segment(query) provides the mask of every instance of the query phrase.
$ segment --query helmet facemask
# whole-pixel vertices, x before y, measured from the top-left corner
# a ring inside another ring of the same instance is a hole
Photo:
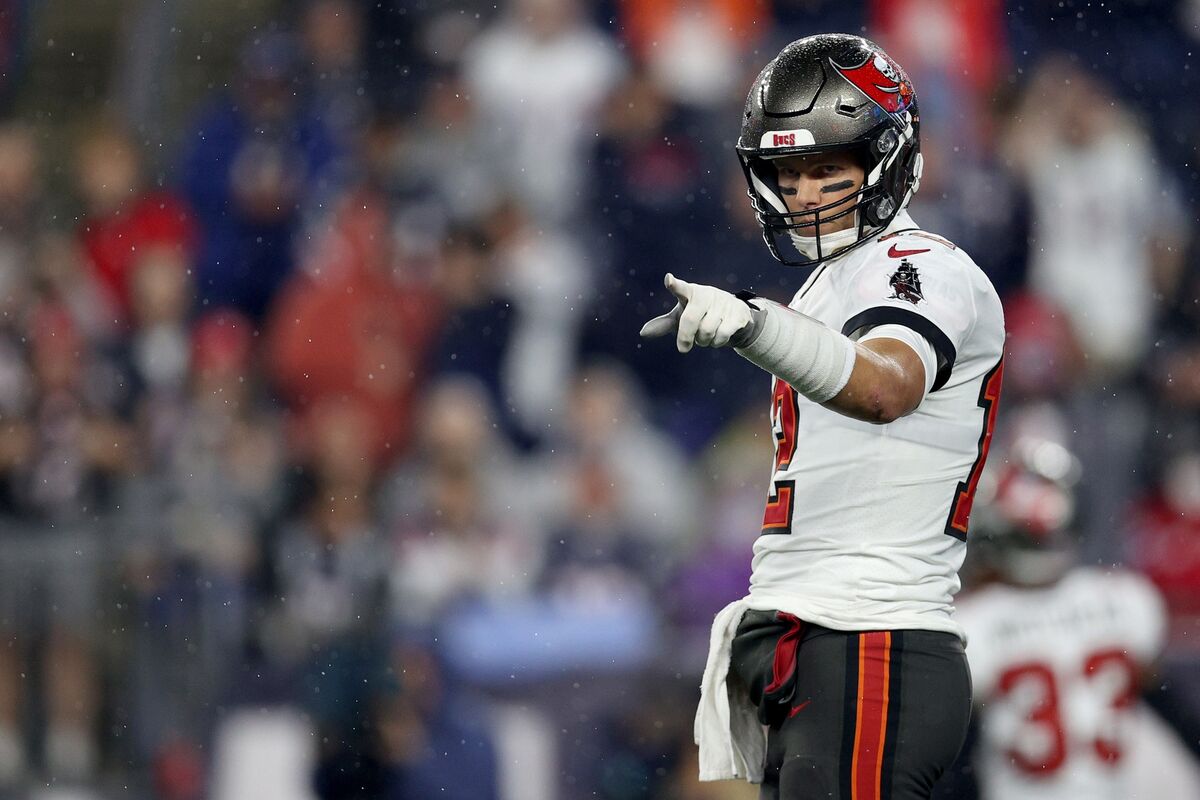
[[[786,265],[799,266],[819,263],[851,247],[863,238],[868,226],[868,215],[858,212],[868,203],[874,202],[879,194],[879,186],[862,186],[853,193],[812,209],[789,211],[784,193],[779,186],[775,159],[739,154],[748,187],[748,193],[758,221],[763,228],[765,242],[775,258]],[[821,234],[821,227],[853,215],[853,224],[837,231]]]
[[[764,234],[764,239],[773,256],[783,264],[791,266],[810,266],[821,263],[862,245],[884,229],[907,203],[918,187],[922,162],[916,143],[915,117],[907,113],[905,129],[900,133],[893,125],[882,126],[864,145],[837,149],[853,152],[864,169],[864,183],[856,192],[813,209],[790,211],[779,185],[774,160],[786,156],[825,152],[835,148],[793,148],[764,155],[760,151],[739,149],[739,157],[748,186],[748,194]],[[856,215],[853,224],[838,231],[822,234],[820,227],[848,215]]]
[[[754,210],[772,255],[785,265],[808,266],[826,261],[874,239],[896,218],[918,187],[921,169],[918,108],[914,87],[902,68],[870,40],[850,34],[820,34],[793,41],[763,68],[747,93],[736,150],[742,164]],[[856,193],[814,209],[791,212],[780,190],[772,160],[782,156],[815,154],[840,150],[856,154],[864,171],[863,184]],[[851,214],[853,224],[842,230],[821,234],[821,224],[840,219]]]

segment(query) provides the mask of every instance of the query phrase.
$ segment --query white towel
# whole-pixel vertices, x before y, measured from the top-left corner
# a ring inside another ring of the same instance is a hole
[[[742,778],[754,783],[762,783],[766,746],[766,728],[757,720],[757,712],[740,680],[727,683],[732,642],[743,615],[751,606],[749,598],[743,598],[728,605],[716,615],[711,629],[709,651],[701,686],[701,697],[694,722],[694,739],[699,748],[699,780],[707,781]]]

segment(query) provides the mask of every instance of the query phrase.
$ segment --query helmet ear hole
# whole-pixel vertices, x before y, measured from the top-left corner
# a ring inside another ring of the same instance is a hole
[[[895,201],[890,197],[885,195],[863,205],[863,209],[864,215],[868,224],[874,226],[881,226],[890,217],[895,209]]]
[[[898,142],[898,135],[894,129],[888,127],[873,143],[875,152],[877,157],[882,157],[891,152]]]
[[[876,204],[876,213],[879,218],[880,223],[891,215],[895,209],[895,204],[891,197],[886,196],[881,198]]]

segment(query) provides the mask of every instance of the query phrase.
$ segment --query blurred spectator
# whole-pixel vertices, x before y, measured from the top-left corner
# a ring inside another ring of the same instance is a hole
[[[307,87],[314,117],[323,121],[335,141],[343,150],[356,147],[370,112],[367,90],[368,75],[364,64],[363,5],[352,0],[306,0],[301,19],[300,29],[307,73]]]
[[[370,91],[375,109],[385,115],[399,118],[411,116],[419,105],[426,83],[438,73],[461,63],[464,53],[484,26],[489,24],[498,11],[498,4],[484,0],[460,0],[454,4],[434,3],[413,3],[409,0],[379,0],[366,6],[366,62],[371,76]]]
[[[274,561],[277,572],[280,627],[271,637],[287,651],[307,660],[309,654],[332,643],[370,633],[381,607],[387,565],[385,548],[371,501],[376,474],[371,457],[370,417],[364,408],[353,403],[329,400],[318,405],[311,418],[312,432],[305,455],[310,478],[297,515],[285,525],[275,546]]]
[[[230,690],[234,670],[243,663],[253,609],[250,594],[260,562],[263,531],[278,516],[282,503],[283,456],[279,426],[261,406],[260,387],[253,379],[253,328],[247,317],[230,311],[213,311],[200,318],[184,353],[185,381],[172,393],[162,389],[145,393],[140,410],[141,440],[146,442],[146,472],[127,495],[123,526],[128,542],[125,571],[138,627],[131,645],[131,672],[128,676],[135,755],[154,766],[164,780],[194,761],[214,722],[216,705]]]
[[[643,416],[635,378],[617,365],[595,365],[582,370],[573,385],[568,426],[551,455],[543,456],[537,490],[545,505],[544,517],[553,530],[545,580],[552,591],[567,597],[581,597],[596,602],[643,602],[665,577],[694,530],[699,513],[696,488],[679,447],[649,426]]]
[[[372,502],[376,474],[372,460],[369,412],[352,401],[325,400],[313,409],[310,438],[305,456],[306,486],[295,514],[285,522],[270,553],[274,574],[274,592],[263,634],[269,662],[294,688],[291,693],[313,718],[323,741],[326,761],[348,746],[350,759],[357,760],[371,755],[363,738],[367,732],[368,696],[378,691],[383,676],[377,667],[380,633],[384,631],[388,553]],[[380,796],[370,790],[365,794],[322,794],[331,797]]]
[[[672,359],[664,361],[653,348],[644,347],[636,332],[664,303],[663,276],[668,270],[735,291],[748,288],[765,291],[764,272],[778,281],[789,276],[761,250],[761,229],[755,222],[743,178],[732,153],[722,153],[721,169],[711,170],[706,165],[702,136],[694,119],[664,94],[664,90],[644,71],[634,71],[611,96],[593,158],[592,204],[600,211],[594,223],[596,260],[603,264],[584,328],[584,353],[618,359],[636,371],[653,400],[664,409],[664,421],[678,436],[687,436],[695,447],[708,438],[726,417],[746,396],[739,391],[722,391],[765,374],[747,362],[722,358],[716,352],[696,352],[703,365]]]
[[[48,774],[67,781],[87,779],[99,764],[95,725],[99,705],[98,676],[94,654],[105,547],[110,534],[107,516],[114,510],[116,484],[134,468],[135,440],[118,415],[123,398],[121,378],[92,351],[62,307],[45,303],[31,312],[28,348],[28,392],[19,406],[5,411],[0,439],[0,511],[7,519],[0,561],[4,589],[0,596],[0,628],[8,645],[0,651],[0,781],[10,784],[23,778],[30,750],[22,723],[25,703],[33,699],[25,688],[25,677],[36,668],[24,662],[30,648],[41,644],[40,670],[45,727],[44,762]]]
[[[1115,563],[1121,559],[1120,527],[1128,504],[1140,489],[1134,477],[1141,459],[1139,453],[1147,433],[1147,413],[1133,389],[1119,393],[1090,387],[1087,382],[1088,357],[1068,310],[1046,298],[1029,292],[1010,295],[1006,307],[1005,401],[1001,406],[1000,430],[1010,428],[1023,417],[1034,419],[1061,418],[1062,438],[1083,462],[1084,476],[1077,490],[1080,500],[1078,527],[1082,533],[1081,560],[1085,563]]]
[[[97,282],[103,291],[103,300],[116,320],[123,324],[129,319],[131,303],[131,275],[145,259],[174,259],[189,269],[199,235],[183,201],[168,190],[144,188],[140,154],[137,145],[127,134],[116,127],[102,123],[91,128],[77,147],[75,165],[78,190],[85,209],[85,216],[78,229],[79,240]],[[185,299],[185,313],[191,301],[190,294]]]
[[[1029,202],[1023,182],[987,148],[973,156],[949,154],[935,137],[922,130],[924,166],[920,188],[908,208],[924,229],[937,232],[969,253],[988,276],[1002,299],[1006,300],[1026,287],[1029,256]]]
[[[402,643],[393,649],[391,673],[401,676],[398,690],[380,696],[375,709],[379,749],[386,776],[380,797],[386,800],[403,800],[420,797],[436,797],[451,800],[499,800],[498,766],[495,748],[487,725],[482,722],[475,703],[456,685],[431,651],[419,645]]]
[[[392,242],[387,211],[378,195],[365,191],[352,191],[341,197],[330,216],[328,227],[318,232],[302,272],[289,279],[266,324],[268,368],[284,399],[296,416],[296,435],[302,448],[310,426],[308,416],[326,400],[349,400],[368,416],[368,456],[379,464],[404,452],[410,436],[413,397],[424,373],[427,351],[441,314],[439,304],[427,286],[411,279]]]
[[[1030,286],[1068,311],[1087,355],[1089,379],[1097,384],[1126,376],[1150,344],[1156,294],[1173,294],[1181,261],[1182,223],[1167,175],[1158,168],[1144,132],[1109,88],[1064,56],[1043,61],[1031,79],[1008,132],[1005,151],[1027,183],[1033,209],[1033,230]]]
[[[573,222],[581,205],[582,171],[568,167],[582,162],[586,144],[597,128],[597,111],[622,70],[621,61],[610,41],[585,22],[579,0],[510,0],[504,19],[480,35],[465,55],[465,76],[474,102],[478,105],[490,160],[501,171],[505,187],[519,196],[539,223]]]
[[[312,482],[296,515],[285,523],[271,554],[275,576],[269,628],[263,632],[269,664],[285,678],[295,697],[327,735],[337,740],[354,735],[363,725],[365,678],[377,681],[380,677],[374,670],[378,634],[382,631],[387,553],[364,486],[374,478],[364,457],[364,417],[349,406],[330,410],[322,416],[322,452],[314,455]]]
[[[953,171],[960,157],[970,161],[978,158],[988,120],[984,108],[1006,62],[1005,11],[1003,0],[870,0],[868,26],[870,35],[906,66],[919,95],[922,111],[922,138],[928,132],[941,141],[954,141],[954,149],[923,146],[925,155],[935,154],[949,162]]]
[[[762,523],[767,500],[762,488],[763,463],[770,464],[773,457],[771,441],[760,433],[767,427],[765,406],[756,403],[726,425],[713,439],[701,463],[701,474],[703,506],[698,517],[698,533],[685,549],[685,560],[671,585],[670,617],[705,648],[712,619],[725,604],[744,595],[749,585],[751,548]]]
[[[1177,289],[1183,242],[1182,221],[1168,174],[1159,168],[1144,132],[1110,88],[1067,57],[1043,60],[1028,84],[1008,130],[1004,150],[1028,185],[1033,213],[1029,277],[1032,290],[1057,304],[1069,317],[1083,350],[1085,372],[1069,413],[1088,484],[1081,489],[1086,509],[1084,559],[1119,559],[1121,547],[1114,534],[1137,487],[1132,477],[1150,425],[1141,387],[1133,382],[1139,362],[1150,350],[1157,315]]]
[[[29,391],[24,404],[6,418],[5,433],[7,459],[3,469],[4,487],[0,504],[6,512],[28,519],[60,524],[96,520],[99,514],[111,509],[113,481],[133,467],[136,450],[129,431],[118,416],[127,409],[127,380],[118,365],[108,362],[88,346],[64,308],[44,303],[31,313],[28,357]]]
[[[473,99],[469,88],[457,70],[448,70],[428,81],[418,113],[411,121],[402,120],[386,164],[388,186],[391,191],[418,207],[423,199],[437,204],[442,214],[459,221],[480,218],[492,210],[501,200],[504,187],[500,183],[495,155],[487,143],[491,134],[478,117],[478,104]]]
[[[1181,730],[1190,734],[1187,739],[1193,753],[1200,757],[1200,650],[1194,637],[1200,620],[1200,446],[1193,428],[1178,431],[1174,451],[1163,454],[1158,477],[1131,510],[1126,539],[1126,558],[1156,584],[1165,597],[1168,613],[1167,651],[1162,668],[1161,696],[1155,707]]]
[[[446,307],[445,323],[431,353],[430,370],[440,373],[468,373],[483,383],[490,393],[498,423],[515,442],[527,450],[563,423],[568,383],[575,367],[581,323],[580,312],[591,289],[584,255],[569,238],[535,229],[523,210],[510,200],[496,208],[479,227],[463,226],[452,231],[443,244],[435,275],[436,286]]]
[[[596,787],[595,796],[609,800],[649,800],[676,796],[669,791],[673,772],[684,754],[678,744],[684,730],[690,733],[692,724],[693,687],[671,675],[648,674],[632,684],[627,696],[617,703],[609,702],[600,719],[600,757],[583,769],[591,771],[588,783]]]
[[[32,130],[18,123],[6,123],[0,127],[0,300],[6,313],[3,321],[9,324],[15,321],[11,315],[23,308],[23,293],[28,290],[29,271],[26,263],[31,259],[31,249],[38,236],[44,199],[42,182],[39,172],[41,166],[38,146]]]
[[[86,255],[73,237],[61,232],[47,231],[31,243],[29,276],[33,290],[47,302],[57,305],[68,315],[80,336],[112,357],[121,351],[123,343],[119,339],[121,328],[106,297],[103,288],[87,265]],[[126,398],[132,396],[132,391],[126,390]]]
[[[487,237],[491,245],[498,293],[511,302],[514,313],[501,372],[502,389],[506,404],[525,434],[536,441],[564,421],[569,381],[574,371],[581,325],[581,310],[586,307],[594,281],[587,256],[571,237],[540,228],[523,207],[510,201],[501,205],[485,221]]]
[[[1077,388],[1082,378],[1085,367],[1084,353],[1067,312],[1052,301],[1027,292],[1010,296],[1005,305],[1005,320],[1007,332],[1005,374],[1005,414],[1028,404],[1043,402],[1064,403]]]
[[[1134,508],[1128,543],[1130,561],[1150,577],[1165,595],[1170,613],[1169,645],[1194,657],[1200,652],[1192,636],[1200,622],[1200,447],[1193,446],[1180,450],[1163,465],[1161,478]]]
[[[258,319],[292,269],[294,240],[299,232],[303,214],[330,197],[336,188],[337,146],[328,125],[298,94],[296,44],[290,35],[273,30],[255,36],[244,48],[232,91],[206,109],[187,138],[181,172],[183,188],[201,226],[202,238],[197,267],[199,299],[212,306],[230,305]]]
[[[522,479],[524,472],[495,430],[491,403],[479,384],[468,378],[450,376],[431,386],[422,401],[417,445],[411,458],[397,471],[390,482],[396,554],[390,578],[393,615],[398,624],[417,628],[436,627],[449,611],[465,603],[484,603],[524,596],[540,572],[542,533],[536,526],[537,506]],[[524,495],[522,503],[513,500]]]
[[[464,227],[450,232],[445,240],[434,275],[434,282],[445,311],[445,320],[437,340],[431,350],[430,367],[433,373],[470,375],[487,389],[490,405],[495,409],[496,423],[511,437],[522,436],[511,402],[505,392],[504,368],[515,316],[511,301],[504,296],[496,258],[491,255],[488,239],[482,230]]]
[[[676,100],[688,105],[720,110],[739,100],[742,89],[742,59],[749,47],[768,32],[770,3],[735,0],[704,0],[698,3],[679,0],[623,0],[618,3],[621,14],[621,31],[635,59],[645,64],[656,82]]]
[[[133,330],[130,336],[130,360],[143,392],[151,397],[181,395],[187,378],[189,363],[189,315],[193,284],[191,271],[187,263],[174,250],[148,248],[139,258],[128,279]]]

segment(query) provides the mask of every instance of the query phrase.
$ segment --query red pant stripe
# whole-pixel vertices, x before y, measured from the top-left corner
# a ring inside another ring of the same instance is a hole
[[[854,748],[852,763],[852,800],[881,800],[882,768],[888,714],[888,696],[890,680],[890,663],[891,633],[885,631],[860,633],[858,675],[858,697]]]

